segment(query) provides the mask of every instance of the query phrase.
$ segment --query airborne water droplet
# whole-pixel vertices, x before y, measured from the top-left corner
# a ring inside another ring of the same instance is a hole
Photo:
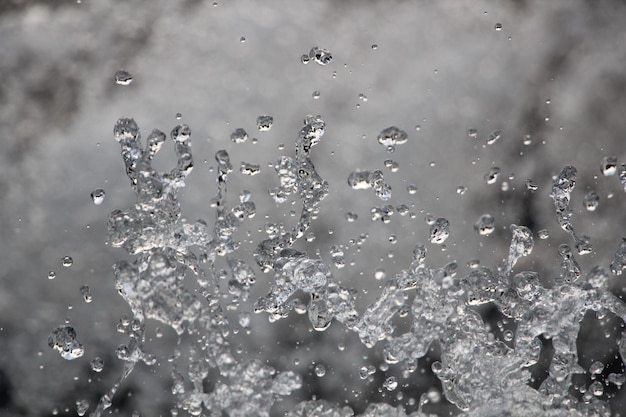
[[[257,117],[257,127],[259,131],[269,131],[271,128],[273,124],[273,117],[271,116],[266,115],[262,115]]]
[[[542,229],[538,231],[537,230],[537,234],[538,238],[544,240],[549,238],[549,231],[546,229]]]
[[[132,83],[133,79],[131,74],[128,72],[124,70],[117,70],[115,74],[115,80],[116,84],[126,86]]]
[[[487,236],[491,234],[495,229],[495,222],[494,217],[488,214],[483,214],[474,225],[474,228],[477,233],[482,236]]]
[[[492,167],[484,177],[484,179],[485,183],[490,184],[494,184],[497,180],[501,172],[499,167]]]
[[[67,360],[72,360],[81,357],[84,353],[84,348],[78,341],[76,338],[77,334],[73,327],[66,325],[57,327],[48,337],[48,345],[56,351],[61,354],[62,357]]]
[[[321,378],[321,377],[325,376],[326,372],[326,368],[321,364],[317,364],[314,369],[316,376]]]
[[[248,138],[248,135],[246,131],[242,128],[237,128],[230,136],[231,139],[234,143],[239,144],[246,142]]]
[[[489,136],[486,142],[487,145],[491,145],[498,141],[501,137],[501,132],[498,130],[494,130]]]
[[[604,157],[601,162],[601,171],[604,176],[614,176],[617,171],[617,158],[615,157],[610,156],[608,157]]]
[[[502,25],[501,23],[496,23],[495,26],[494,25],[496,31],[501,31],[503,26]]]
[[[324,66],[330,63],[333,57],[328,49],[320,48],[316,46],[310,50],[309,54],[309,58],[313,60],[320,65]]]
[[[449,228],[449,221],[444,218],[438,218],[430,225],[430,234],[429,241],[432,243],[442,245],[448,237],[450,233]]]
[[[406,132],[400,129],[395,126],[392,126],[382,130],[377,137],[378,143],[386,147],[389,152],[393,152],[396,145],[403,144],[407,142],[408,136]]]
[[[585,207],[587,211],[594,211],[598,208],[600,198],[598,194],[594,191],[589,191],[584,197],[583,201],[584,203],[584,207]]]
[[[104,361],[99,357],[95,357],[90,363],[91,368],[93,371],[98,373],[102,371],[104,367]]]
[[[102,189],[95,189],[91,194],[91,198],[94,204],[97,205],[101,205],[104,200],[106,195],[104,190]]]
[[[48,279],[52,280],[56,278],[56,272],[54,271],[49,271],[48,275]]]
[[[80,292],[83,297],[84,301],[87,303],[91,303],[93,300],[93,298],[91,294],[90,293],[90,288],[86,285],[84,285],[80,287]]]
[[[73,259],[69,256],[64,256],[62,259],[62,264],[64,267],[68,267],[72,266],[73,262]]]
[[[531,179],[527,179],[525,185],[526,183],[526,188],[531,191],[535,191],[538,189],[538,185],[535,181]]]
[[[89,408],[89,403],[87,400],[83,399],[84,400],[76,400],[76,409],[78,416],[84,416],[85,414]]]

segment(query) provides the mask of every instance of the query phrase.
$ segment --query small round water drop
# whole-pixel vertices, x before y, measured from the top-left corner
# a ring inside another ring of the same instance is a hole
[[[617,171],[617,158],[615,157],[609,156],[611,157],[604,157],[601,162],[601,171],[604,176],[614,176]]]
[[[269,131],[271,128],[273,124],[273,117],[271,116],[266,115],[262,115],[257,117],[257,127],[259,131]]]
[[[510,342],[514,339],[514,335],[513,331],[509,330],[505,330],[503,333],[503,337],[504,341],[509,342]]]
[[[317,364],[314,369],[316,376],[321,378],[321,377],[325,376],[326,372],[326,368],[321,364]]]
[[[392,376],[391,376],[386,379],[384,384],[385,388],[389,391],[394,391],[398,386],[398,382],[396,377]]]
[[[104,200],[106,195],[104,190],[99,188],[91,192],[91,198],[94,204],[97,205],[101,205]]]
[[[468,188],[465,186],[464,186],[461,185],[456,188],[456,193],[460,195],[464,195],[466,192]]]
[[[501,23],[496,23],[494,27],[496,31],[501,31],[503,26],[502,25]]]
[[[604,392],[603,385],[600,381],[594,381],[589,387],[588,391],[595,396],[602,396]]]
[[[320,91],[317,90],[312,93],[313,100],[314,99],[316,100],[319,99],[321,94]]]
[[[358,215],[357,214],[352,212],[349,212],[345,214],[345,217],[348,222],[353,222],[357,220],[358,219]]]
[[[594,211],[598,208],[600,198],[598,194],[594,191],[590,191],[585,195],[583,200],[584,206],[585,207],[587,211]]]
[[[54,271],[49,271],[48,275],[48,279],[50,279],[51,280],[56,278],[56,272]]]
[[[589,369],[589,373],[592,375],[597,375],[601,374],[604,368],[604,363],[603,363],[599,361],[596,361],[592,363]]]
[[[477,129],[473,128],[469,128],[467,131],[468,138],[469,137],[473,139],[476,139],[478,135],[478,133]]]
[[[84,400],[76,400],[76,409],[78,416],[84,416],[89,408],[89,403],[87,400],[83,399]]]
[[[62,259],[62,265],[65,267],[69,267],[73,265],[73,261],[72,257],[68,256],[64,256]]]
[[[538,185],[535,181],[531,179],[527,179],[525,183],[526,184],[526,188],[530,191],[535,191],[538,189]]]
[[[386,276],[385,270],[383,269],[377,269],[374,274],[375,279],[378,280],[383,280]]]
[[[241,144],[247,141],[248,137],[248,135],[246,131],[242,128],[238,128],[232,133],[231,133],[230,137],[233,142],[237,144]]]
[[[115,80],[116,84],[126,86],[132,83],[133,79],[132,75],[128,72],[124,70],[117,70],[115,74]]]
[[[417,193],[418,187],[416,185],[412,184],[411,184],[407,186],[407,190],[409,194],[413,195]]]
[[[93,298],[91,294],[90,293],[90,288],[86,285],[84,285],[80,287],[80,292],[83,297],[84,301],[87,303],[91,303],[93,300]]]
[[[310,61],[309,55],[303,54],[300,59],[302,64],[308,64]]]
[[[91,361],[90,362],[90,366],[93,371],[98,373],[102,371],[104,367],[104,362],[100,357],[96,357]]]
[[[544,240],[549,238],[549,231],[546,229],[542,229],[536,232],[539,239]]]
[[[487,214],[483,214],[485,215],[481,215],[477,222],[474,225],[474,229],[479,235],[483,236],[487,236],[491,234],[495,229],[495,220],[492,215]]]
[[[378,47],[378,45],[376,44],[372,44],[371,47],[372,50],[376,50]]]

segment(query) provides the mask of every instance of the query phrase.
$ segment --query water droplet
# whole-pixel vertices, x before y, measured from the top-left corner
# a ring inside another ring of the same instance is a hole
[[[321,48],[315,46],[310,50],[309,54],[309,58],[313,60],[319,64],[323,66],[328,64],[332,61],[332,56],[329,50]]]
[[[271,128],[273,124],[273,117],[271,116],[266,115],[262,115],[257,117],[257,127],[259,131],[269,131]]]
[[[505,330],[503,333],[503,337],[504,341],[509,342],[513,341],[514,337],[514,335],[513,331],[509,330]]]
[[[495,229],[495,220],[492,215],[487,214],[483,214],[485,215],[481,215],[477,222],[474,225],[474,229],[479,235],[483,236],[487,236],[491,234]]]
[[[115,80],[116,84],[126,86],[132,83],[133,79],[131,74],[128,72],[124,70],[117,70],[115,74]]]
[[[592,395],[597,396],[602,396],[604,392],[604,388],[603,385],[600,381],[595,381],[590,385],[588,390]]]
[[[245,43],[246,41],[246,39],[243,35],[241,38],[240,36],[240,41],[241,43]]]
[[[537,234],[538,238],[544,240],[549,238],[549,231],[546,229],[542,229],[538,231],[537,230]]]
[[[531,179],[527,179],[526,182],[526,188],[531,191],[535,191],[538,189],[538,185],[535,181]]]
[[[317,364],[314,369],[316,376],[321,378],[321,377],[325,376],[326,372],[326,368],[321,364]]]
[[[502,24],[500,23],[496,23],[495,26],[494,25],[496,31],[501,31],[502,29]]]
[[[400,129],[395,126],[392,126],[382,130],[377,137],[378,143],[386,147],[389,152],[393,152],[395,150],[395,146],[406,143],[408,139],[408,136],[406,132]]]
[[[231,133],[230,137],[233,142],[237,144],[241,144],[246,142],[248,138],[248,135],[246,131],[242,128],[238,128],[232,133]]]
[[[90,363],[91,368],[93,371],[98,373],[102,371],[104,367],[104,361],[99,357],[95,357]]]
[[[501,137],[501,132],[498,130],[494,130],[489,136],[486,142],[487,145],[491,145],[498,141]]]
[[[93,300],[93,298],[91,294],[90,293],[90,288],[86,285],[84,285],[80,287],[80,292],[83,297],[84,301],[87,303],[91,303]]]
[[[592,375],[597,375],[601,374],[604,368],[604,363],[603,363],[599,361],[595,361],[590,365],[589,372]]]
[[[320,91],[317,90],[312,93],[313,100],[314,99],[319,99],[321,94]]]
[[[467,262],[467,266],[471,269],[475,269],[479,267],[480,265],[480,260],[476,259],[474,259]]]
[[[488,172],[488,173],[484,175],[484,179],[485,183],[490,184],[494,184],[497,180],[501,172],[499,167],[492,167]]]
[[[303,54],[300,59],[302,64],[308,64],[310,61],[309,55]]]
[[[56,278],[56,272],[54,271],[49,271],[48,275],[48,279],[52,280]]]
[[[531,135],[527,134],[523,136],[523,145],[528,146],[532,144],[532,139]]]
[[[587,211],[594,211],[598,208],[600,198],[598,194],[594,191],[590,191],[585,195],[583,200],[584,206],[585,207]]]
[[[467,133],[468,137],[473,138],[471,139],[476,139],[478,135],[478,133],[477,129],[473,128],[471,128],[467,130]]]
[[[371,47],[372,50],[376,50],[378,47],[378,45],[376,44],[372,44]]]
[[[617,158],[615,157],[604,157],[601,162],[601,171],[604,176],[614,176],[617,171]]]
[[[242,162],[240,168],[240,172],[245,175],[252,176],[259,174],[261,170],[261,168],[259,164],[254,164],[250,163]]]
[[[102,204],[105,198],[105,191],[102,189],[95,189],[91,194],[91,198],[94,204],[98,205]]]
[[[387,378],[384,383],[385,388],[389,391],[394,391],[398,386],[398,382],[396,377],[392,376],[391,376]]]
[[[67,360],[72,360],[81,357],[84,353],[84,348],[78,341],[76,338],[77,334],[73,327],[66,325],[57,327],[48,337],[48,345],[56,351],[61,354],[62,357]]]
[[[68,256],[64,256],[62,259],[62,265],[65,267],[69,267],[73,265],[73,261],[72,257]]]
[[[465,186],[461,186],[463,185],[456,187],[456,193],[460,195],[464,195],[466,192],[468,188]]]
[[[84,416],[87,411],[89,408],[89,403],[87,400],[83,399],[84,400],[76,400],[76,409],[78,416]]]
[[[622,373],[618,374],[614,373],[610,373],[608,376],[608,382],[617,386],[618,388],[622,386],[626,380],[626,374]]]
[[[438,218],[430,225],[430,233],[429,242],[440,245],[444,243],[447,238],[448,238],[450,233],[449,228],[449,221],[444,218]]]
[[[534,242],[531,231],[525,226],[518,226],[514,224],[511,224],[510,229],[512,233],[512,238],[509,250],[509,254],[507,259],[506,272],[505,270],[506,275],[509,275],[519,258],[523,256],[527,256],[531,253],[534,246]]]
[[[409,194],[413,195],[417,193],[418,187],[416,185],[412,184],[411,184],[407,186],[407,190]]]
[[[347,212],[349,213],[346,213],[345,217],[348,222],[353,222],[357,220],[358,219],[358,215],[357,214],[352,212]]]

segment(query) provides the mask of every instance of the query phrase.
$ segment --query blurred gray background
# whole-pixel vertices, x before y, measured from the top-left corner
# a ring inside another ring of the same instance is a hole
[[[131,312],[113,288],[112,264],[126,254],[105,244],[108,212],[129,206],[135,201],[111,130],[118,117],[133,117],[146,133],[155,128],[168,132],[181,121],[191,126],[196,166],[181,197],[184,217],[214,219],[209,201],[216,191],[213,154],[227,148],[236,169],[242,161],[262,164],[261,174],[250,178],[233,172],[229,189],[232,202],[243,188],[251,191],[258,210],[256,218],[241,225],[242,257],[248,261],[266,221],[294,225],[290,212],[300,206],[275,206],[267,192],[278,180],[268,165],[281,155],[293,155],[293,144],[305,114],[321,114],[327,124],[327,134],[311,155],[318,172],[332,187],[312,230],[317,239],[296,245],[330,262],[329,245],[344,244],[348,266],[333,270],[335,280],[359,290],[358,305],[362,309],[376,297],[381,282],[374,280],[374,270],[383,267],[389,277],[409,265],[414,244],[428,240],[427,212],[451,220],[451,235],[444,250],[429,243],[427,263],[433,267],[455,260],[461,275],[469,272],[466,263],[474,258],[490,268],[502,263],[508,252],[511,222],[550,231],[550,239],[537,241],[532,256],[520,260],[515,270],[538,270],[548,286],[560,272],[559,244],[573,239],[558,227],[549,193],[552,179],[566,163],[578,167],[579,177],[572,199],[575,229],[591,237],[595,253],[577,258],[585,272],[595,265],[608,266],[620,238],[626,234],[625,195],[617,177],[603,177],[599,162],[607,155],[625,161],[626,100],[626,3],[617,0],[419,1],[226,1],[0,0],[0,416],[75,415],[75,400],[87,399],[92,407],[122,370],[112,351],[126,339],[114,330],[120,316]],[[293,369],[303,374],[304,388],[275,406],[275,415],[310,396],[346,403],[359,412],[372,400],[406,405],[428,389],[441,389],[430,371],[430,358],[395,393],[380,393],[381,381],[400,370],[378,371],[372,383],[358,379],[359,366],[381,363],[380,345],[369,351],[336,322],[326,333],[311,333],[306,317],[295,316],[269,326],[266,315],[253,316],[251,333],[232,336],[244,355],[263,359],[279,370]],[[158,339],[152,323],[146,348],[160,356],[156,367],[138,367],[114,401],[113,414],[168,415],[172,404],[169,358],[177,341],[170,328]],[[382,169],[393,190],[392,205],[408,204],[415,217],[394,215],[389,225],[369,220],[371,207],[384,205],[371,190],[353,191],[345,180],[355,170]],[[621,372],[614,337],[598,341],[592,316],[581,332],[581,365],[586,369],[593,360],[609,361]],[[47,346],[47,335],[68,316],[86,350],[83,358],[68,363]],[[409,141],[391,154],[375,141],[379,131],[393,124],[409,133]],[[302,64],[299,57],[317,45],[330,50],[334,58],[329,65]],[[497,229],[491,236],[478,236],[472,226],[484,212],[495,217]],[[259,142],[234,145],[230,133],[240,126]],[[163,171],[176,162],[169,142],[155,163]],[[601,196],[595,212],[585,211],[582,197],[593,189]],[[273,278],[258,271],[258,279],[252,299],[264,293]],[[116,85],[113,74],[121,68],[131,72],[134,81],[128,86]],[[258,132],[255,119],[262,114],[274,116],[270,132]],[[486,185],[482,177],[494,165],[503,172],[496,184]],[[624,410],[624,393],[611,391],[614,415]],[[93,374],[88,362],[98,355],[106,361],[103,373]],[[107,191],[103,205],[93,205],[89,194],[98,187]],[[95,301],[86,305],[78,288],[88,284]],[[611,287],[617,295],[625,293],[623,281],[612,276]],[[328,373],[320,379],[311,371],[316,363],[324,363]],[[493,145],[484,146],[490,133],[500,129],[502,138]],[[362,234],[370,236],[359,248],[348,243]],[[384,167],[386,158],[400,164],[397,173]],[[71,268],[62,267],[61,258],[67,255],[75,259]],[[530,177],[540,186],[532,193],[524,185]],[[346,222],[346,212],[359,214],[356,222]],[[444,401],[436,411],[455,413]],[[479,132],[475,140],[466,134],[471,127]],[[457,186],[469,187],[463,196],[456,193]],[[406,191],[410,184],[417,185],[417,194]]]

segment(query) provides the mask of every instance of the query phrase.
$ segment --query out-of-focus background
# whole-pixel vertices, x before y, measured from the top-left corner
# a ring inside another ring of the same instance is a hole
[[[261,164],[261,173],[251,178],[234,171],[229,188],[232,202],[241,190],[250,190],[259,212],[242,227],[244,259],[264,236],[264,222],[295,223],[289,212],[300,206],[276,206],[266,191],[278,182],[270,164],[280,155],[293,155],[293,143],[305,115],[320,114],[327,123],[327,134],[311,155],[319,174],[330,183],[330,192],[312,229],[316,238],[297,246],[328,261],[331,244],[345,245],[347,267],[333,270],[335,279],[358,290],[358,307],[371,303],[380,290],[373,272],[383,268],[389,277],[409,265],[414,244],[428,241],[427,213],[449,219],[452,230],[445,249],[429,244],[427,263],[433,267],[456,260],[461,275],[468,273],[467,261],[477,259],[490,268],[502,263],[508,252],[511,222],[550,232],[549,239],[537,240],[532,256],[519,261],[516,270],[533,269],[549,285],[560,272],[559,243],[573,244],[572,238],[559,228],[549,194],[553,176],[569,163],[580,171],[572,200],[576,232],[590,236],[595,252],[577,258],[585,272],[597,264],[607,267],[626,228],[625,194],[617,177],[603,177],[599,162],[608,155],[626,163],[626,3],[617,0],[401,1],[227,1],[1,0],[0,13],[0,416],[76,415],[75,400],[88,399],[92,408],[122,369],[113,352],[126,338],[114,330],[120,316],[131,312],[113,288],[112,264],[126,254],[105,244],[108,212],[133,205],[134,197],[111,129],[119,117],[133,117],[144,131],[167,130],[182,122],[191,126],[196,166],[181,196],[184,217],[212,221],[214,214],[208,203],[216,191],[213,154],[227,148],[237,169],[242,161]],[[382,363],[380,345],[369,351],[336,322],[324,333],[312,332],[305,316],[297,316],[269,325],[265,315],[253,315],[251,333],[232,335],[244,354],[265,360],[279,370],[294,369],[304,377],[304,387],[274,407],[276,416],[299,400],[317,398],[346,403],[359,412],[372,400],[407,405],[429,389],[436,393],[440,386],[429,368],[437,350],[393,393],[380,389],[385,377],[400,370],[378,371],[372,383],[358,378],[361,365]],[[136,409],[147,415],[169,415],[172,404],[169,358],[177,342],[173,330],[164,328],[159,339],[152,323],[146,348],[160,358],[153,368],[142,366],[125,382],[112,407],[114,415],[128,415]],[[393,189],[391,205],[409,205],[414,217],[395,214],[389,224],[370,221],[370,208],[383,205],[372,190],[350,190],[346,178],[356,170],[382,170]],[[583,369],[596,359],[612,363],[614,373],[622,368],[613,336],[604,338],[595,318],[586,318],[579,339]],[[68,317],[86,351],[82,358],[67,362],[47,346],[48,334]],[[410,140],[390,154],[375,140],[379,132],[393,124],[406,131]],[[333,59],[327,66],[300,62],[313,46],[330,49]],[[491,236],[478,236],[473,225],[486,212],[495,218],[496,230]],[[264,294],[273,278],[258,271],[252,299]],[[176,162],[169,142],[155,163],[163,171]],[[624,392],[611,390],[613,414],[626,411]],[[586,211],[582,197],[595,190],[600,198],[596,211]],[[256,129],[258,115],[273,115],[273,128],[265,133]],[[233,144],[229,134],[243,127],[251,137],[245,144]],[[115,84],[114,74],[123,68],[134,77],[130,85]],[[496,165],[502,172],[495,184],[485,184],[484,175]],[[94,205],[89,194],[99,187],[107,193],[102,205]],[[88,362],[98,355],[105,360],[104,371],[95,374]],[[615,294],[624,294],[623,278],[610,278]],[[94,302],[84,303],[79,288],[88,284]],[[442,401],[432,410],[455,414],[455,408]],[[328,369],[324,377],[315,376],[312,368],[320,362]],[[491,146],[485,143],[492,132],[501,131],[501,138]],[[384,166],[387,159],[399,163],[397,173]],[[349,243],[363,233],[369,237],[359,246]],[[538,190],[527,190],[526,179],[535,180]],[[71,267],[61,265],[64,255],[74,258]],[[359,215],[355,222],[346,221],[348,211]]]

